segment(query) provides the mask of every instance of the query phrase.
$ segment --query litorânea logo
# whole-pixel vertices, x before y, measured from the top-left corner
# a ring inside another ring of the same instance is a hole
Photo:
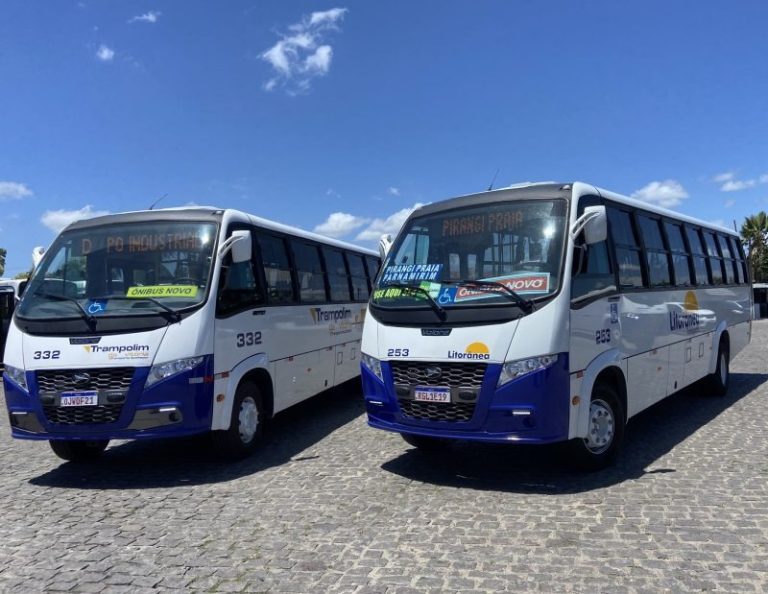
[[[695,329],[699,327],[702,322],[698,313],[699,307],[698,301],[693,291],[688,291],[683,302],[683,308],[687,313],[682,314],[675,311],[669,312],[670,331],[681,330]]]
[[[474,342],[467,346],[464,352],[461,352],[452,350],[448,352],[447,358],[463,360],[490,360],[490,351],[487,345],[481,342]]]

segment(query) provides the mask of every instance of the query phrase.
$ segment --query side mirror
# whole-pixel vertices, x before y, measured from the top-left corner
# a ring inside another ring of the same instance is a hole
[[[250,261],[252,253],[252,241],[250,231],[244,230],[234,230],[230,237],[223,241],[219,248],[217,255],[218,259],[223,259],[227,253],[232,252],[232,259],[233,263],[238,263]]]
[[[233,239],[232,250],[232,259],[233,263],[240,263],[249,261],[252,256],[252,241],[250,231],[244,230],[237,230],[232,233],[231,239]]]
[[[379,238],[378,248],[381,259],[384,260],[393,243],[393,237],[389,234],[384,234]]]
[[[584,230],[585,244],[590,245],[607,240],[607,216],[605,206],[601,205],[586,207],[583,214],[575,221],[571,228],[570,234],[572,240],[575,240],[582,231]]]

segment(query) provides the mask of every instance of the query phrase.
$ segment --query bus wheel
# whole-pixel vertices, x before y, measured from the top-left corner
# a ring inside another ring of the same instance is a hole
[[[251,454],[256,448],[263,431],[264,414],[263,401],[259,389],[253,382],[244,381],[237,388],[234,399],[229,429],[225,430],[213,431],[213,438],[216,449],[227,458],[234,459],[241,459]]]
[[[717,362],[715,373],[709,376],[709,382],[710,388],[714,395],[719,396],[724,396],[727,392],[730,380],[729,359],[729,352],[724,340],[721,340],[718,351]]]
[[[444,439],[426,436],[407,433],[400,433],[401,436],[405,442],[421,451],[428,452],[435,452],[443,450],[447,446],[448,442]]]
[[[55,454],[62,459],[73,462],[79,462],[90,461],[98,459],[107,447],[109,440],[95,440],[79,441],[57,440],[50,440],[49,442],[52,449]]]
[[[607,467],[612,462],[620,448],[624,433],[624,413],[618,397],[613,387],[603,384],[598,384],[594,389],[590,405],[588,434],[586,438],[577,438],[566,443],[568,461],[579,470],[594,471]]]

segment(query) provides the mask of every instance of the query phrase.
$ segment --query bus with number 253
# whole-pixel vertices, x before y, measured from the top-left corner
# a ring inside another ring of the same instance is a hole
[[[110,440],[183,436],[211,431],[217,448],[228,457],[241,457],[254,450],[265,422],[277,413],[313,395],[359,376],[361,332],[372,282],[380,263],[376,252],[229,209],[195,207],[116,214],[73,223],[61,232],[39,263],[14,314],[5,351],[4,387],[13,438],[47,440],[56,454],[67,460],[91,459],[102,453]]]
[[[627,421],[658,401],[700,380],[701,390],[724,395],[729,385],[729,362],[750,342],[752,299],[747,265],[739,236],[731,230],[578,182],[529,184],[451,199],[422,207],[411,214],[386,254],[372,294],[363,334],[363,385],[369,425],[401,434],[408,444],[424,450],[440,450],[453,440],[532,444],[562,443],[570,461],[585,470],[608,466],[619,450]]]

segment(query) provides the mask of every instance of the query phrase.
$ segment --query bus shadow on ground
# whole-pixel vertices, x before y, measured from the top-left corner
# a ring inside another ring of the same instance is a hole
[[[425,453],[412,448],[381,466],[383,470],[414,481],[454,487],[527,493],[571,494],[602,488],[655,473],[675,473],[675,468],[655,467],[655,462],[687,438],[768,380],[768,374],[732,373],[728,394],[723,397],[707,396],[707,386],[701,382],[693,385],[647,409],[632,419],[627,426],[623,449],[612,466],[601,471],[585,473],[570,469],[563,462],[561,449],[557,446],[529,446],[464,442],[451,444],[446,450],[439,453]],[[404,449],[410,447],[403,442]]]
[[[354,381],[323,393],[285,411],[271,421],[258,450],[249,458],[235,462],[224,461],[216,455],[208,435],[185,438],[120,442],[110,446],[99,460],[87,463],[62,462],[60,466],[30,480],[33,485],[61,488],[94,489],[145,489],[218,483],[232,480],[291,462],[300,463],[304,458],[301,453],[365,412],[359,383]]]

